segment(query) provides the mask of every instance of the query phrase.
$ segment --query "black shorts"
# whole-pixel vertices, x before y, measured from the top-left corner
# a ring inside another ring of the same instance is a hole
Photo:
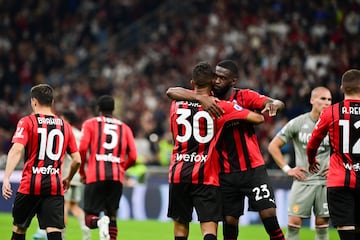
[[[200,185],[181,183],[183,184],[169,184],[169,199],[168,212],[167,216],[181,223],[187,223],[191,221],[192,217],[193,209],[195,208],[198,218],[199,222],[217,222],[222,220],[221,201],[221,195],[218,187],[209,185]]]
[[[224,216],[231,216],[238,218],[244,214],[244,204],[245,196],[249,197],[249,211],[259,211],[270,208],[276,208],[274,193],[271,185],[269,179],[265,166],[262,166],[257,168],[248,170],[248,171],[225,174],[225,173],[220,174],[220,189],[222,194],[223,204],[223,208]]]
[[[120,199],[122,195],[123,187],[122,183],[115,181],[101,181],[85,185],[84,194],[84,210],[85,212],[97,215],[103,211],[108,214],[114,214],[118,211]]]
[[[47,196],[23,194],[18,192],[15,198],[12,212],[13,216],[13,224],[21,228],[28,228],[34,216],[37,215],[39,225],[41,229],[45,229],[48,227],[53,227],[61,229],[65,228],[64,221],[64,200],[63,196],[53,196],[47,195]]]
[[[355,189],[340,187],[328,187],[327,191],[327,195],[330,215],[332,223],[335,227],[340,226],[360,226],[360,189]]]

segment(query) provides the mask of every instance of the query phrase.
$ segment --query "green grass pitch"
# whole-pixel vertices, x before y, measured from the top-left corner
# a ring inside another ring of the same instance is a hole
[[[122,220],[118,220],[118,239],[123,240],[139,240],[143,239],[152,240],[169,240],[173,239],[173,227],[172,222],[146,221]],[[269,239],[262,225],[250,225],[248,226],[240,226],[238,240],[264,240]],[[0,213],[0,239],[3,240],[10,239],[12,226],[12,218],[10,213]],[[70,216],[66,232],[66,236],[65,240],[81,240],[82,238],[80,227],[76,219]],[[198,240],[202,239],[200,231],[200,227],[198,223],[191,223],[189,240]],[[309,240],[314,239],[315,234],[314,230],[307,228],[302,228],[300,234],[300,239]],[[37,220],[34,218],[28,231],[26,240],[32,240],[32,235],[36,232],[37,226]],[[330,231],[330,240],[339,240],[336,230],[332,229]],[[94,229],[92,232],[92,240],[98,240],[98,230]],[[219,224],[218,236],[219,234],[218,240],[222,239],[222,228]]]

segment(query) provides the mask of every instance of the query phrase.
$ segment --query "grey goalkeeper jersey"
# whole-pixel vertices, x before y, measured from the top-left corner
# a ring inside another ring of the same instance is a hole
[[[293,119],[288,122],[281,130],[277,135],[286,143],[292,141],[294,147],[295,155],[296,166],[305,168],[307,171],[309,166],[306,152],[306,148],[313,129],[314,129],[316,122],[312,120],[309,113],[305,113]],[[316,174],[307,173],[307,179],[300,182],[305,182],[308,184],[326,184],[326,178],[322,177],[321,175],[325,167],[328,166],[330,154],[330,150],[329,139],[327,135],[322,142],[318,150],[316,158],[320,163],[320,171]],[[297,181],[295,177],[293,181]]]

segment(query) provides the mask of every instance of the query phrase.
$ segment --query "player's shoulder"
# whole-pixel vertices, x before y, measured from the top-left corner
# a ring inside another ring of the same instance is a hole
[[[237,103],[238,102],[234,100],[232,101],[224,100],[220,100],[217,104],[222,107],[225,111],[226,114],[227,111],[225,110],[229,109],[235,110],[237,111],[241,111],[245,109]]]
[[[309,113],[303,113],[289,120],[287,124],[285,125],[287,129],[291,129],[295,130],[296,129],[300,129],[307,121],[311,120],[310,115]]]

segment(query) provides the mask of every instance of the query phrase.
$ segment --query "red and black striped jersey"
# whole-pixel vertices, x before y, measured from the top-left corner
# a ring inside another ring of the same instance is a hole
[[[225,127],[222,135],[217,144],[217,152],[220,163],[220,172],[227,173],[244,171],[261,166],[265,164],[261,153],[256,134],[253,124],[246,122],[241,122],[236,125],[233,124]],[[241,106],[247,109],[255,111],[259,111],[263,109],[265,103],[268,99],[268,97],[248,89],[234,89],[233,93],[229,99],[231,101],[236,101]]]
[[[249,114],[249,110],[245,109],[234,103],[226,101],[221,101],[218,103],[225,111],[224,115],[218,119],[214,119],[203,108],[199,103],[183,101],[173,101],[170,112],[170,128],[173,135],[174,143],[174,147],[171,161],[169,169],[169,183],[187,183],[212,185],[219,186],[219,181],[218,177],[219,171],[219,162],[215,159],[211,157],[214,147],[210,147],[214,139],[218,139],[221,135],[223,126],[227,122],[235,122],[246,119],[247,115]]]
[[[82,133],[79,149],[81,157],[80,175],[83,177],[86,176],[86,183],[91,183],[101,181],[118,181],[123,182],[125,170],[135,163],[137,155],[134,137],[132,131],[129,126],[116,118],[103,116],[99,116],[87,120],[83,123],[81,131]]]
[[[327,177],[327,187],[341,187],[360,188],[360,182],[356,179],[360,179],[360,100],[345,100],[343,101],[325,108],[322,112],[309,141],[307,148],[308,161],[312,164],[315,160],[316,154],[322,140],[328,132],[331,148],[331,152],[329,170]]]
[[[22,118],[18,122],[16,131],[13,136],[12,142],[21,144],[25,146],[24,163],[22,177],[18,191],[23,194],[44,195],[63,195],[62,172],[61,166],[66,152],[70,154],[78,151],[77,145],[70,125],[57,116],[37,114],[33,114]]]

